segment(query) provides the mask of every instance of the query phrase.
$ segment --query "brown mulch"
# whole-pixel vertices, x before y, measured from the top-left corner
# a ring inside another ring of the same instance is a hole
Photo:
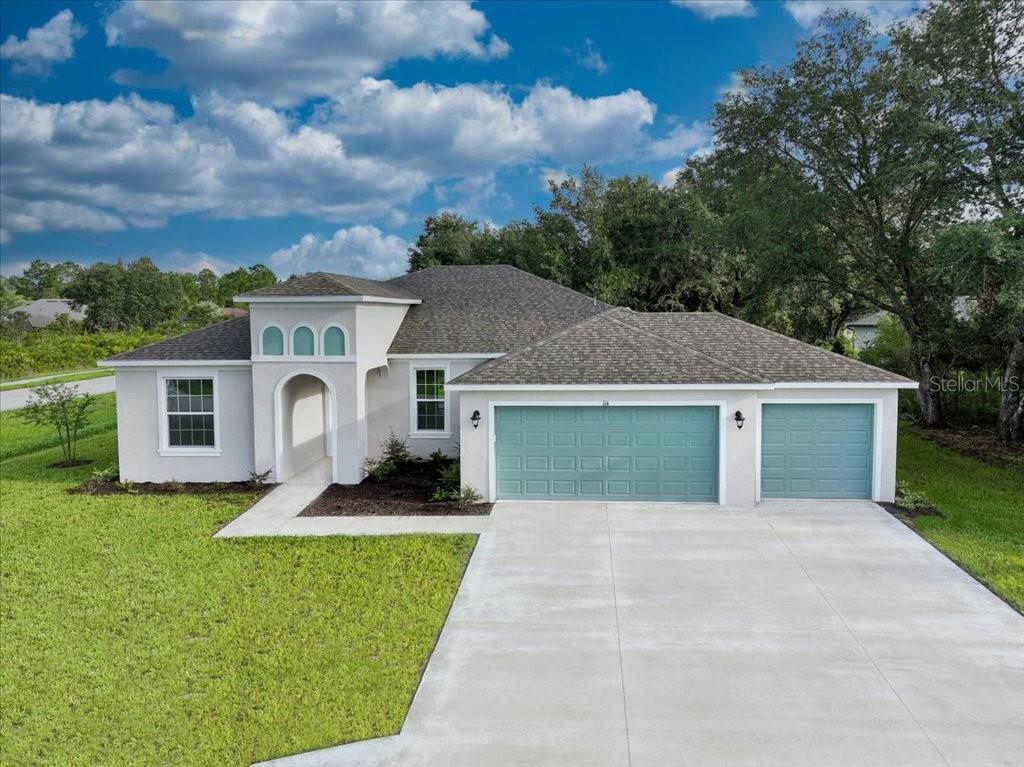
[[[966,456],[1003,468],[1024,468],[1024,444],[1007,446],[994,430],[985,428],[925,428],[915,424],[911,428],[914,434]]]
[[[931,506],[927,506],[913,509],[903,507],[891,502],[879,502],[879,505],[883,507],[888,512],[902,521],[908,521],[917,517],[932,516],[943,516],[939,510]]]
[[[479,503],[468,505],[449,503],[429,502],[430,497],[438,485],[439,465],[429,461],[411,461],[401,465],[394,474],[380,481],[375,481],[369,478],[357,485],[331,485],[302,511],[299,516],[403,516],[408,515],[431,516],[452,516],[487,515],[491,510],[493,503]]]
[[[206,495],[256,492],[260,497],[274,488],[272,484],[254,486],[246,481],[202,483],[191,482],[171,483],[155,483],[151,482],[131,483],[131,492],[116,481],[90,479],[68,490],[72,494],[111,495],[120,494],[159,495],[172,495],[185,494]]]

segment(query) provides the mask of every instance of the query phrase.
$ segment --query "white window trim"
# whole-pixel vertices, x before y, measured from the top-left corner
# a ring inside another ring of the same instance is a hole
[[[448,386],[448,382],[451,378],[450,371],[450,363],[446,362],[433,364],[410,365],[409,382],[410,408],[410,424],[409,437],[416,439],[432,438],[437,439],[450,439],[452,435],[451,430],[451,396]],[[444,370],[445,393],[444,398],[445,419],[443,431],[418,429],[416,379],[419,370]]]
[[[157,376],[157,387],[159,430],[159,445],[158,454],[162,456],[193,456],[208,457],[222,454],[221,443],[219,389],[219,380],[218,371],[209,369],[191,369],[179,368],[159,372]],[[168,421],[166,380],[183,378],[211,378],[213,382],[214,416],[214,445],[210,447],[184,446],[170,446],[169,441],[169,426]]]
[[[320,356],[320,349],[318,345],[318,334],[316,329],[313,325],[304,322],[299,323],[292,327],[290,334],[289,351],[289,357],[292,358],[305,360],[314,359]],[[294,341],[296,332],[302,328],[308,328],[312,334],[313,338],[313,355],[297,355],[295,352],[295,343]]]
[[[346,327],[339,323],[329,323],[322,328],[319,335],[319,345],[320,356],[327,360],[344,360],[353,358],[351,351],[349,332]],[[338,328],[343,334],[345,354],[330,356],[326,354],[326,332],[332,328]]]
[[[276,323],[267,323],[260,329],[258,342],[259,354],[260,358],[279,359],[287,357],[289,350],[289,334],[282,326]],[[281,332],[282,338],[282,354],[278,355],[267,355],[264,348],[264,332],[270,328],[276,328]]]

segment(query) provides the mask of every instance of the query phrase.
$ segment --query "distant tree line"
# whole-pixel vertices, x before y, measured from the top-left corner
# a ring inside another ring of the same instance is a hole
[[[549,206],[535,209],[533,217],[493,229],[450,213],[429,217],[410,254],[410,271],[437,264],[508,263],[614,303],[652,311],[719,310],[838,351],[848,351],[842,328],[855,314],[882,309],[894,316],[907,341],[897,365],[919,381],[917,396],[921,422],[936,427],[946,422],[940,380],[951,369],[997,370],[1002,381],[997,427],[1006,441],[1024,439],[1024,94],[1024,55],[1024,0],[939,0],[881,34],[865,17],[848,12],[827,12],[787,66],[743,70],[740,86],[715,105],[715,150],[686,162],[672,187],[664,188],[644,176],[606,179],[591,167],[551,188]]]
[[[272,270],[261,264],[235,270],[219,276],[208,268],[196,273],[163,272],[147,257],[130,262],[96,263],[87,267],[71,262],[51,263],[40,260],[33,261],[20,275],[0,279],[0,310],[11,315],[22,302],[39,298],[65,298],[86,309],[85,327],[89,330],[153,329],[171,323],[208,321],[220,315],[219,308],[233,306],[233,297],[246,291],[275,284],[277,279]]]

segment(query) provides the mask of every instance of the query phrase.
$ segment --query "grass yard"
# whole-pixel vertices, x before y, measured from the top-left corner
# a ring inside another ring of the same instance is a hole
[[[48,448],[58,446],[57,438],[51,430],[41,429],[37,426],[28,424],[20,419],[17,411],[2,411],[0,415],[0,460],[35,452]],[[89,422],[81,434],[85,436],[108,432],[116,429],[116,408],[115,395],[111,393],[96,396],[96,406],[90,413]],[[115,457],[108,463],[116,463],[116,450]],[[83,454],[83,458],[93,457]]]
[[[215,496],[95,496],[66,494],[66,488],[88,477],[93,467],[116,462],[116,431],[110,430],[84,440],[79,451],[95,465],[59,470],[44,468],[59,457],[54,448],[0,461],[0,744],[0,762],[12,765],[235,765],[397,731],[452,601],[475,539],[471,536],[412,536],[377,538],[210,539],[213,532],[252,503],[250,494]],[[30,435],[14,434],[26,445]]]
[[[901,424],[898,449],[898,478],[907,481],[914,490],[923,491],[943,516],[915,517],[910,524],[926,539],[1020,609],[1024,611],[1024,473],[1018,469],[994,466],[957,453],[914,434]]]
[[[56,374],[33,382],[29,384],[6,384],[0,385],[0,391],[8,391],[23,388],[28,388],[45,384],[58,383],[70,383],[110,376],[114,374],[113,369],[94,369],[75,372]]]

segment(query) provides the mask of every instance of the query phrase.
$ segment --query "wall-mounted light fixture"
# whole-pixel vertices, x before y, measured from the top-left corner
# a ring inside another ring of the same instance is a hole
[[[479,410],[474,410],[470,418],[472,424],[475,430],[478,427],[481,420],[481,415]]]
[[[746,419],[745,418],[741,411],[737,410],[734,415],[734,419],[737,425],[738,429],[742,429]]]

